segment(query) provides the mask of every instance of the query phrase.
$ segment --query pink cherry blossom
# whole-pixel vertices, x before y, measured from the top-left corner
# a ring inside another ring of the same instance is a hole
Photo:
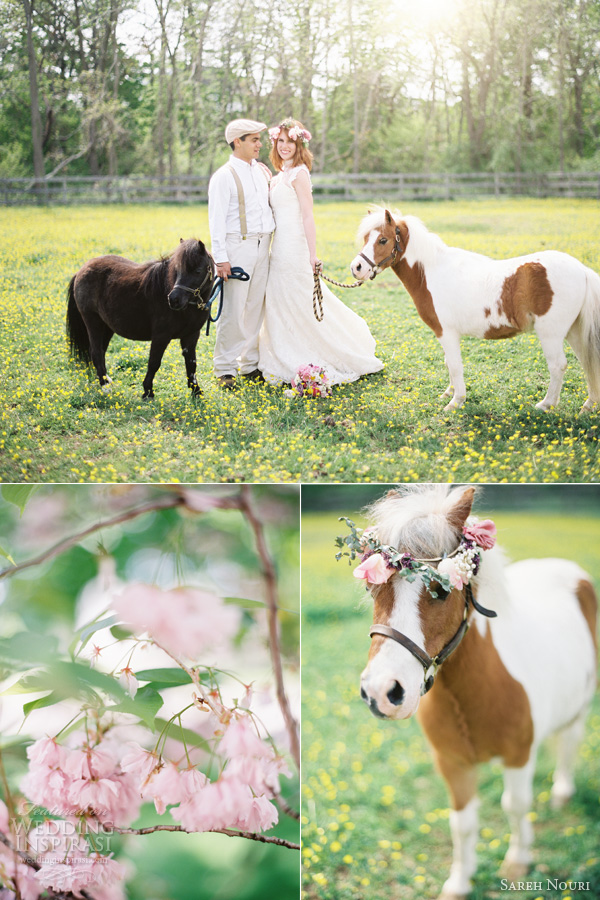
[[[471,539],[480,547],[485,550],[493,548],[496,542],[496,538],[497,532],[495,524],[492,520],[487,519],[464,526],[463,533],[466,537]]]
[[[0,798],[0,832],[6,835],[8,834],[10,829],[9,824],[9,816],[8,809],[5,803]]]
[[[64,752],[64,748],[51,738],[42,738],[27,748],[27,756],[32,763],[38,765],[45,765],[51,768],[57,766],[61,766],[63,762]]]
[[[123,620],[138,634],[147,633],[174,655],[196,659],[204,650],[210,650],[231,640],[237,631],[240,623],[241,611],[233,606],[227,605],[217,596],[197,588],[177,588],[166,592],[153,585],[135,583],[127,586],[114,600],[113,605]]]
[[[134,699],[139,687],[139,683],[132,670],[130,667],[126,667],[120,671],[119,683],[123,689],[127,692],[132,699]]]
[[[182,778],[183,773],[179,771],[174,763],[168,762],[159,769],[155,770],[142,786],[142,794],[145,799],[153,799],[157,813],[161,815],[166,811],[167,806],[179,803],[188,796]]]
[[[267,830],[273,827],[278,822],[278,810],[266,797],[261,796],[252,798],[249,808],[243,817],[239,819],[239,827],[243,830],[253,832],[259,832]]]
[[[461,589],[468,581],[464,581],[457,569],[453,559],[449,558],[446,558],[441,560],[437,567],[439,572],[448,576],[451,584],[454,588]]]
[[[160,765],[160,761],[155,754],[142,748],[138,743],[132,742],[128,743],[129,750],[122,758],[120,764],[121,769],[125,772],[131,772],[137,775],[142,782],[149,777],[152,772]]]
[[[247,717],[232,720],[219,744],[219,751],[221,755],[231,758],[238,756],[271,757],[272,750],[258,735]]]
[[[389,567],[381,553],[373,553],[365,560],[355,568],[353,573],[356,578],[363,579],[372,584],[379,584],[387,582],[394,573],[394,569]]]

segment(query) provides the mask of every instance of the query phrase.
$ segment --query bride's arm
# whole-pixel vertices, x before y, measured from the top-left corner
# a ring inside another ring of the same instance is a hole
[[[313,213],[313,203],[310,180],[310,177],[307,171],[300,171],[292,183],[298,197],[303,225],[309,251],[311,266],[314,272],[317,263],[316,248],[316,231]]]

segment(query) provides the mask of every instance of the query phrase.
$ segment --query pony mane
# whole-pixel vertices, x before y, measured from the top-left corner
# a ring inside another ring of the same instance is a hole
[[[426,266],[434,262],[439,254],[446,246],[443,240],[437,234],[431,233],[420,219],[411,215],[405,216],[398,210],[390,210],[394,221],[398,224],[403,220],[409,230],[409,239],[404,257],[411,268],[417,263]],[[362,244],[371,230],[383,228],[385,221],[385,208],[376,206],[363,219],[359,226],[357,238]]]
[[[401,485],[373,504],[365,511],[376,527],[378,537],[381,542],[403,550],[418,558],[434,558],[453,551],[458,544],[460,533],[448,522],[448,515],[458,500],[461,490],[445,484],[436,485]]]
[[[143,291],[147,294],[155,294],[168,293],[168,290],[173,286],[170,278],[171,255],[149,262],[144,265],[144,270],[141,277],[140,285]]]

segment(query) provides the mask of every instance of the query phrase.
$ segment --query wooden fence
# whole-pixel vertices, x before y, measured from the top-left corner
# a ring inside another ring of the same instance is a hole
[[[467,197],[508,196],[588,198],[600,199],[600,173],[577,172],[573,173],[454,173],[432,174],[399,173],[385,174],[313,174],[314,195],[316,199],[341,200],[384,201],[396,204],[406,200],[450,200]],[[164,177],[148,176],[90,177],[55,177],[36,182],[29,178],[0,179],[0,205],[55,205],[129,203],[202,203],[207,202],[208,176],[177,175]]]

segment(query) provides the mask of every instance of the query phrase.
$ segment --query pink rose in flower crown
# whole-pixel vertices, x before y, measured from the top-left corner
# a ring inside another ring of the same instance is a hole
[[[373,553],[358,566],[354,570],[353,574],[355,578],[363,579],[372,584],[381,584],[387,582],[394,573],[394,569],[389,567],[385,559],[381,553]]]
[[[464,536],[472,540],[480,547],[485,550],[492,549],[496,542],[496,526],[492,520],[487,519],[464,526],[463,531]]]
[[[445,558],[440,561],[437,567],[438,572],[447,575],[453,588],[462,589],[467,582],[463,580],[462,576],[459,573],[453,559],[449,558]]]

